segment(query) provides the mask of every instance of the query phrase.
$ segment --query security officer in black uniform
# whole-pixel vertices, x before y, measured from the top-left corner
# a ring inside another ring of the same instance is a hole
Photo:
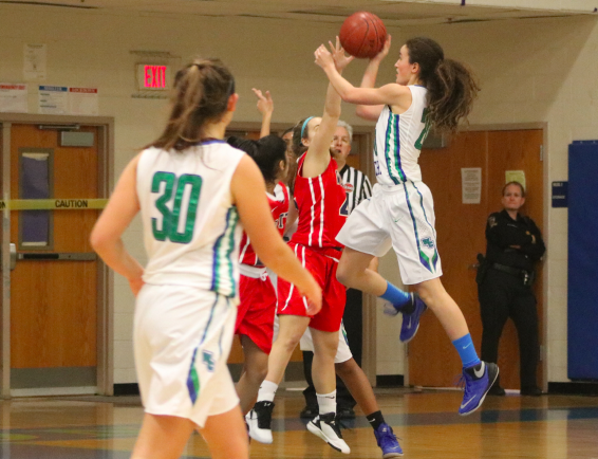
[[[536,370],[539,359],[538,317],[536,307],[536,299],[531,287],[534,280],[534,262],[540,260],[546,250],[540,231],[532,219],[521,215],[518,211],[525,201],[525,190],[519,182],[508,182],[503,189],[502,203],[505,209],[500,212],[491,214],[488,219],[485,233],[487,241],[486,257],[479,256],[481,262],[478,272],[478,292],[483,327],[481,360],[497,363],[499,340],[506,321],[511,317],[517,329],[520,351],[520,367],[521,395],[542,395],[536,381]],[[498,379],[489,393],[496,395],[505,395]]]

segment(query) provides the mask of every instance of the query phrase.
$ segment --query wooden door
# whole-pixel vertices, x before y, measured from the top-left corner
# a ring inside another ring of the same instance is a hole
[[[543,234],[543,164],[540,158],[543,141],[543,130],[492,131],[488,133],[488,170],[493,172],[488,175],[488,213],[495,212],[501,209],[500,197],[505,181],[505,171],[521,170],[525,172],[526,186],[526,202],[519,212],[532,218]],[[500,340],[498,364],[501,370],[501,386],[507,388],[520,389],[519,369],[520,361],[517,332],[512,321],[508,320]],[[537,299],[537,307],[539,319],[539,335],[540,343],[544,343],[543,272],[542,263],[536,263],[536,270],[537,277],[533,288]],[[543,380],[543,368],[541,363],[538,367],[538,376],[537,380],[540,385]],[[481,344],[481,337],[475,344]]]
[[[89,243],[89,235],[98,215],[97,210],[76,210],[12,211],[11,216],[11,240],[16,244],[20,259],[11,275],[11,389],[48,387],[96,386],[97,343],[97,284],[98,262]],[[89,132],[94,134],[94,145],[90,147],[68,147],[59,145],[60,132],[53,129],[42,130],[34,125],[13,125],[11,132],[11,199],[43,198],[42,194],[68,208],[76,205],[75,199],[98,197],[98,133],[95,127],[83,127],[80,132]],[[84,261],[56,259],[60,254],[66,258],[88,258]]]
[[[437,242],[443,270],[442,281],[446,289],[463,311],[476,347],[480,353],[482,329],[475,279],[476,253],[485,253],[485,223],[489,214],[500,210],[501,190],[505,183],[505,171],[520,170],[525,171],[527,192],[529,197],[522,212],[529,215],[541,228],[543,219],[543,177],[540,153],[543,136],[542,130],[519,130],[515,131],[474,131],[462,132],[453,137],[448,148],[423,150],[420,160],[424,182],[430,187],[434,200],[438,238]],[[458,355],[434,314],[428,313],[423,316],[420,330],[415,338],[409,345],[409,367],[410,383],[415,385],[444,387],[453,385],[455,377],[460,371],[461,363]],[[501,384],[507,388],[519,388],[519,360],[518,339],[512,322],[508,321],[502,336],[499,351],[499,365],[501,369]],[[482,168],[481,204],[462,204],[461,168]],[[541,271],[535,286],[542,332],[542,296]]]

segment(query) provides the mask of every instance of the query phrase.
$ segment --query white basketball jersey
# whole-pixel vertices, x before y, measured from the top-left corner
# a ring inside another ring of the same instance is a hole
[[[374,151],[375,171],[378,183],[389,186],[397,185],[409,181],[417,182],[422,180],[421,171],[418,161],[422,146],[431,125],[427,119],[427,89],[421,86],[409,85],[412,95],[412,103],[408,110],[399,115],[393,113],[388,105],[384,107],[377,121]]]
[[[143,151],[137,167],[137,192],[140,203],[145,245],[149,259],[143,278],[145,282],[152,284],[172,284],[193,286],[210,290],[229,297],[237,296],[238,270],[238,247],[242,230],[238,224],[238,212],[232,201],[230,186],[232,176],[244,153],[219,140],[211,140],[181,152],[168,152],[154,147]]]

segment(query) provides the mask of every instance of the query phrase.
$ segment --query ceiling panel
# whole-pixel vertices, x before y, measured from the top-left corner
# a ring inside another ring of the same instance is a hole
[[[50,8],[68,8],[85,9],[91,11],[125,11],[164,14],[164,13],[206,16],[249,16],[287,19],[292,20],[340,23],[351,13],[361,10],[371,11],[379,16],[389,25],[393,25],[491,20],[520,17],[557,16],[576,14],[556,8],[535,9],[525,5],[526,0],[521,0],[521,8],[512,7],[513,1],[508,2],[512,6],[504,8],[495,6],[480,6],[479,3],[492,4],[488,0],[484,2],[477,0],[478,5],[461,6],[461,0],[448,3],[444,0],[414,0],[410,1],[390,0],[259,0],[77,0],[0,0],[0,4],[14,4],[43,9]],[[543,3],[536,0],[535,5]]]

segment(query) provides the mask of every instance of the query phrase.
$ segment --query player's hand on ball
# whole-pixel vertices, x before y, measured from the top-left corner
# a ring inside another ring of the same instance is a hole
[[[383,60],[388,54],[390,49],[391,43],[391,36],[392,35],[388,34],[385,41],[384,45],[382,49],[377,55],[372,58],[371,57],[371,61],[377,61],[379,62]]]

